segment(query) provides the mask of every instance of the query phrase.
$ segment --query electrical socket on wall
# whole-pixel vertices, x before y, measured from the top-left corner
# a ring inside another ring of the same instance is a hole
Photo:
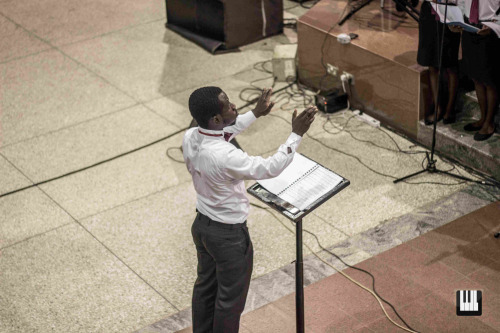
[[[331,64],[327,63],[327,72],[329,75],[336,76],[338,75],[338,69],[339,71],[338,67],[335,66]]]
[[[354,83],[354,75],[353,75],[349,73],[344,71],[342,75],[341,76],[341,80],[349,81],[353,86]]]

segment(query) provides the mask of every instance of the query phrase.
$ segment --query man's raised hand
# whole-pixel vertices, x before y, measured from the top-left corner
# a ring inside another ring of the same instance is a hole
[[[269,114],[274,105],[274,102],[270,102],[271,94],[272,96],[272,88],[268,88],[263,90],[262,95],[261,95],[253,112],[256,118]]]
[[[297,110],[295,109],[293,113],[292,120],[292,131],[298,135],[303,136],[307,132],[315,118],[315,114],[317,113],[318,109],[312,106],[310,106],[297,116]]]

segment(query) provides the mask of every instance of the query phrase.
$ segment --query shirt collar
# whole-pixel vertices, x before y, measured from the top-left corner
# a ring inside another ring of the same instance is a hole
[[[210,130],[199,127],[198,128],[198,132],[202,135],[210,137],[217,137],[224,138],[224,131],[222,130]]]

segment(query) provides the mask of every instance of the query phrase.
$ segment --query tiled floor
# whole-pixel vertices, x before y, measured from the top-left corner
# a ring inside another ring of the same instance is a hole
[[[399,314],[410,327],[420,332],[500,332],[500,255],[500,239],[493,238],[493,233],[500,230],[500,203],[496,202],[462,217],[452,222],[355,265],[355,267],[369,271],[375,278],[375,287],[378,294],[393,305]],[[339,274],[335,274],[305,288],[305,313],[307,332],[403,332],[385,317],[374,297]],[[250,332],[293,332],[295,328],[295,294],[291,294],[272,303],[243,316],[241,325]],[[478,317],[460,317],[456,315],[456,291],[461,289],[470,290],[483,290],[483,315]],[[372,282],[369,275],[349,267],[343,272],[365,285],[370,286]],[[386,304],[389,315],[400,325],[405,325]]]
[[[30,1],[0,0],[0,332],[133,332],[176,316],[174,327],[181,329],[190,325],[188,314],[196,267],[196,254],[190,235],[196,199],[190,176],[184,165],[166,157],[167,148],[178,156],[183,133],[177,133],[191,121],[187,105],[189,94],[200,85],[219,85],[239,108],[246,103],[238,94],[253,83],[263,88],[272,84],[272,77],[255,69],[253,64],[272,60],[274,46],[298,42],[296,33],[288,28],[281,34],[244,46],[237,52],[212,55],[165,27],[165,1],[135,0],[48,0]],[[320,142],[306,136],[298,150],[351,180],[349,188],[310,215],[307,227],[317,234],[324,246],[338,249],[344,260],[354,264],[393,247],[497,199],[498,194],[483,186],[469,186],[440,175],[424,175],[408,183],[392,184],[391,177],[409,174],[420,169],[423,156],[398,153],[394,140],[403,150],[422,150],[407,139],[386,129],[377,129],[355,118],[346,123],[353,113],[348,111],[329,116],[320,115],[308,133]],[[293,287],[294,235],[265,211],[253,207],[248,222],[255,249],[253,286],[248,312],[291,293],[289,286]],[[248,154],[267,156],[278,148],[290,131],[291,109],[279,110],[287,100],[282,98],[271,113],[286,119],[271,116],[260,119],[237,139]],[[332,274],[332,270],[308,258],[307,283],[313,283]],[[301,15],[306,11],[295,2],[284,0],[287,17]],[[64,177],[8,195],[12,191],[58,176]],[[476,277],[482,283],[491,283],[491,270],[484,266],[485,274]],[[488,249],[489,243],[477,240],[477,257]],[[261,294],[273,282],[273,293]],[[366,167],[390,174],[383,177]],[[317,250],[309,235],[303,237]],[[300,110],[304,106],[301,99],[295,106]],[[275,89],[283,88],[286,83],[278,82]],[[103,163],[126,152],[130,153]]]
[[[345,274],[371,289],[373,282],[378,295],[393,306],[384,303],[384,307],[391,318],[398,324],[419,332],[500,332],[500,259],[498,255],[500,240],[493,237],[494,233],[500,231],[500,202],[496,202],[416,238],[344,270]],[[404,332],[387,319],[375,298],[337,272],[305,288],[305,312],[306,332],[322,333],[327,332]],[[242,332],[262,333],[295,332],[295,292],[242,316],[241,324]],[[456,316],[456,294],[457,290],[482,290],[482,316]],[[485,247],[477,248],[477,242],[489,244]],[[179,332],[185,333],[192,332],[190,327]],[[367,274],[357,269],[368,271],[374,279]]]

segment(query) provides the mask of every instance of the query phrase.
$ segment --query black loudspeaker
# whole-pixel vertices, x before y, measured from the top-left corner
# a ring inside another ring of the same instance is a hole
[[[282,32],[283,28],[283,0],[166,0],[167,16],[167,27],[198,44],[210,52],[214,53],[219,50],[230,50]]]

